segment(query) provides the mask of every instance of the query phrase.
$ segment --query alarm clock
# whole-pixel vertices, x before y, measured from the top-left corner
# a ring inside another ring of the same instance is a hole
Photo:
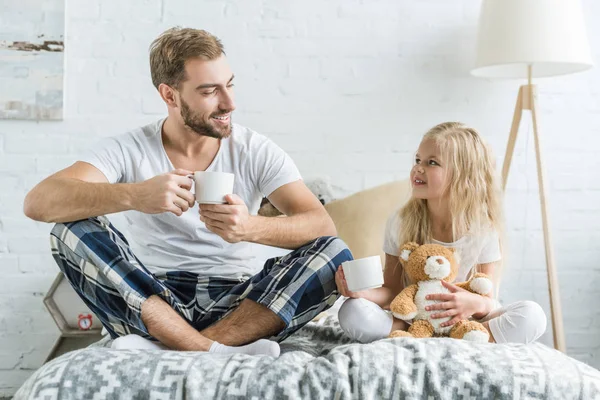
[[[92,316],[93,315],[85,313],[87,314],[79,314],[78,319],[78,323],[79,329],[84,330],[89,330],[92,326],[93,322],[92,321]]]

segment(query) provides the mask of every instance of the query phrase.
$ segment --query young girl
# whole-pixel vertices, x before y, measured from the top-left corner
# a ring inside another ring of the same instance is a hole
[[[435,243],[455,249],[460,268],[455,282],[466,281],[473,272],[487,273],[496,283],[501,259],[500,234],[502,230],[501,191],[496,177],[492,153],[477,131],[460,123],[448,122],[437,125],[425,134],[416,154],[415,164],[411,172],[412,198],[388,219],[384,242],[386,256],[383,287],[359,292],[349,292],[341,266],[336,273],[337,288],[343,296],[350,297],[340,308],[339,319],[342,329],[352,338],[364,343],[387,337],[392,331],[408,329],[407,323],[394,317],[386,310],[397,294],[410,283],[399,262],[399,249],[402,244],[413,241],[420,244]],[[490,334],[490,342],[504,343],[508,342],[529,343],[539,338],[546,329],[546,317],[540,306],[532,301],[521,301],[502,308],[495,299],[471,293],[452,284],[443,282],[450,293],[428,295],[427,299],[440,301],[427,308],[433,318],[452,317],[441,326],[451,326],[462,319],[472,318],[481,321]]]

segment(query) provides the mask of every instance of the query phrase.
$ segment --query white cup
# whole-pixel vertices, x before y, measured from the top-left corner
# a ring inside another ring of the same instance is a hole
[[[343,262],[342,265],[343,270],[349,290],[353,292],[380,287],[384,284],[382,266],[380,256],[372,256],[355,260]]]
[[[196,171],[193,176],[195,187],[195,199],[200,204],[226,204],[225,196],[233,193],[234,180],[235,176],[233,173],[206,171]]]

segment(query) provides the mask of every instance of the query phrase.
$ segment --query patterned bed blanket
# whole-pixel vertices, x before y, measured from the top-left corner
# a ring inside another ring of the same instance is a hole
[[[367,345],[355,343],[344,337],[335,318],[330,316],[318,323],[311,323],[281,344],[283,354],[276,359],[267,356],[219,355],[204,353],[165,351],[115,350],[106,347],[106,342],[66,354],[43,366],[27,380],[15,395],[15,399],[316,399],[425,399],[600,399],[600,371],[541,344],[521,345],[476,344],[452,339],[386,339]]]

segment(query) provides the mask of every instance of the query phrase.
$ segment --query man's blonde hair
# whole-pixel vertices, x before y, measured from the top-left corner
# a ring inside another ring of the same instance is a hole
[[[152,81],[157,90],[161,82],[175,88],[179,88],[180,83],[187,79],[185,72],[185,62],[190,59],[195,58],[201,58],[207,60],[214,60],[225,54],[223,45],[218,38],[206,31],[197,29],[188,28],[174,27],[162,33],[159,37],[154,40],[150,46],[150,66]]]
[[[435,140],[441,150],[441,160],[446,169],[447,177],[444,192],[448,200],[452,218],[453,242],[466,235],[481,235],[492,230],[496,230],[500,239],[502,248],[504,225],[501,189],[499,183],[492,151],[475,129],[458,122],[446,122],[433,127],[422,138]],[[431,220],[427,205],[428,200],[412,197],[399,212],[401,222],[399,243],[415,242],[421,244],[429,243],[432,238]]]

